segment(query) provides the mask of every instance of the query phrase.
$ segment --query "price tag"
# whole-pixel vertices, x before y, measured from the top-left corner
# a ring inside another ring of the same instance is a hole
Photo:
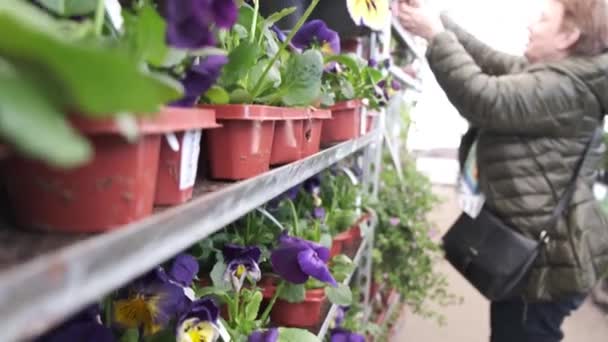
[[[184,190],[193,186],[195,182],[197,172],[198,162],[200,152],[201,130],[192,130],[184,133],[181,146],[180,182],[179,186],[180,190]]]
[[[223,324],[221,320],[218,320],[217,323],[218,332],[219,332],[221,339],[225,342],[230,342],[231,340],[230,335],[227,330],[225,326]]]

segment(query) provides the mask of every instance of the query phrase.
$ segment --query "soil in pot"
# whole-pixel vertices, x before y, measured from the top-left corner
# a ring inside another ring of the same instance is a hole
[[[93,120],[76,117],[72,119],[73,126],[89,138],[94,148],[94,158],[84,166],[68,170],[54,168],[40,162],[26,159],[18,156],[11,157],[4,165],[4,178],[17,225],[26,228],[46,231],[80,233],[100,232],[117,228],[150,215],[153,208],[156,186],[161,135],[173,131],[183,129],[184,124],[179,117],[169,112],[162,112],[154,118],[141,118],[137,120],[141,139],[131,144],[120,135],[120,130],[114,120]]]
[[[222,128],[211,130],[206,135],[206,144],[208,155],[209,169],[211,178],[227,180],[241,180],[256,176],[269,170],[275,125],[275,121],[282,120],[282,108],[257,105],[224,105],[210,106],[206,105],[202,108],[215,109],[216,117]]]

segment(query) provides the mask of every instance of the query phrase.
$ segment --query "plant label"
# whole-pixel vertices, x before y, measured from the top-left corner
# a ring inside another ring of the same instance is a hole
[[[179,186],[180,190],[188,189],[194,185],[197,173],[198,162],[200,151],[200,144],[202,132],[201,130],[192,130],[184,133],[181,146],[180,182]]]

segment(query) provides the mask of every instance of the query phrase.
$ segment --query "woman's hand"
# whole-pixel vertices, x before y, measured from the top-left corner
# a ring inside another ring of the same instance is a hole
[[[397,0],[393,5],[393,14],[405,29],[429,41],[433,39],[438,34],[445,30],[444,26],[438,13],[434,13],[431,9],[421,4],[419,0]]]

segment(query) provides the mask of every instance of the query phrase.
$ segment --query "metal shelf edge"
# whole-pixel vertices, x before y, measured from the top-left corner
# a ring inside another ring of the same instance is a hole
[[[328,312],[328,313],[322,326],[321,327],[317,336],[321,340],[323,340],[329,329],[329,326],[334,318],[338,308],[338,305],[333,304]],[[365,237],[362,242],[354,258],[353,259],[353,263],[358,267],[367,247],[368,241]],[[343,284],[350,284],[352,278],[356,272],[356,269],[348,278],[343,281]]]
[[[422,61],[425,61],[425,54],[420,51],[417,46],[411,33],[404,29],[400,23],[394,18],[391,21],[392,27],[397,33],[397,35],[404,43],[408,45],[411,50],[413,51],[415,56]]]
[[[406,84],[414,89],[419,92],[422,91],[422,86],[419,81],[413,78],[397,67],[395,66],[391,66],[389,70],[391,74],[395,77],[400,81]]]
[[[121,229],[99,235],[49,253],[42,255],[0,274],[0,317],[4,318],[0,323],[0,341],[10,341],[26,339],[39,335],[83,307],[144,273],[247,213],[290,188],[368,145],[379,141],[380,132],[375,130],[363,137],[334,146],[306,159],[270,171],[252,179],[233,184],[216,192],[201,196],[186,204],[165,211]]]

